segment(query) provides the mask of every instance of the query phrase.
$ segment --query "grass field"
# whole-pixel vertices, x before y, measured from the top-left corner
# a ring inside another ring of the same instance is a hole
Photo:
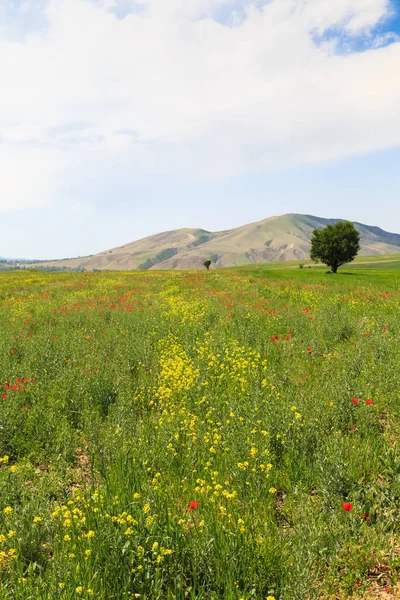
[[[368,264],[344,267],[339,275],[326,275],[323,269],[238,269],[204,272],[92,273],[45,274],[37,272],[0,273],[0,599],[29,600],[126,599],[157,600],[289,600],[399,597],[400,543],[399,517],[400,469],[398,446],[400,431],[400,263],[394,268]]]
[[[341,267],[341,273],[348,272],[349,270],[380,269],[400,269],[400,254],[387,254],[389,255],[357,256],[354,262]],[[297,261],[272,262],[255,264],[251,266],[252,269],[271,270],[282,270],[298,268],[302,265],[304,269],[321,269],[326,271],[330,269],[325,265],[319,263],[315,263],[311,260]],[[232,267],[235,269],[243,269],[243,267]]]

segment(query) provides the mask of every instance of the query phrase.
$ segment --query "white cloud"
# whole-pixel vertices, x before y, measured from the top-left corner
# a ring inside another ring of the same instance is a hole
[[[50,206],[57,187],[57,177],[61,174],[65,164],[61,159],[47,149],[40,149],[8,144],[4,145],[0,144],[0,212],[9,212],[29,208],[40,208]]]
[[[8,29],[32,9],[32,2],[8,0],[8,12],[0,13],[3,23],[12,10],[14,18],[0,28],[0,211],[42,205],[53,201],[66,176],[73,177],[73,167],[87,164],[92,172],[111,159],[125,165],[125,177],[129,179],[142,172],[194,173],[213,177],[344,157],[400,144],[400,42],[377,48],[384,38],[372,34],[373,27],[388,16],[393,8],[389,0],[245,0],[123,0],[125,8],[131,2],[133,13],[119,19],[113,11],[121,0],[48,0],[44,13],[21,42],[10,37]],[[324,32],[333,30],[354,38],[361,35],[370,35],[370,51],[336,55],[331,42],[323,42]],[[319,45],[312,40],[316,33],[322,40]]]

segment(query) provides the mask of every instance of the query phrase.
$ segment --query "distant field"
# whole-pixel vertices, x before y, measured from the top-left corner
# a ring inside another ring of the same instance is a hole
[[[392,263],[365,258],[333,275],[325,275],[326,267],[298,268],[295,263],[199,272],[166,272],[44,273],[36,271],[0,272],[0,598],[23,600],[132,600],[330,600],[351,598],[399,599],[400,545],[399,513],[400,481],[399,441],[400,437],[400,255]]]
[[[340,269],[341,272],[351,269],[396,269],[400,267],[400,254],[391,254],[387,255],[359,256],[353,262],[343,266]],[[299,268],[300,265],[303,265],[303,269],[323,269],[328,270],[328,266],[321,264],[317,264],[310,260],[296,261],[272,262],[255,264],[250,267],[246,265],[247,268],[256,269],[274,269],[278,270]],[[232,267],[235,269],[245,268],[242,266]]]

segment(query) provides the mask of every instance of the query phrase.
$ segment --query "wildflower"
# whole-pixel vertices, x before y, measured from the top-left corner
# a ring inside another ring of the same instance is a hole
[[[275,494],[277,491],[277,489],[273,487],[272,486],[269,490],[270,495],[271,494]]]
[[[33,520],[33,523],[37,523],[41,522],[42,518],[41,520],[41,517],[37,516],[35,516]]]
[[[342,506],[343,509],[348,512],[352,510],[353,508],[353,504],[351,503],[343,503]]]
[[[366,399],[365,403],[368,405],[372,405],[373,403],[372,399]]]
[[[11,506],[8,506],[4,508],[4,511],[3,509],[4,514],[9,515],[11,514],[13,510]]]
[[[91,530],[86,534],[85,535],[86,538],[90,538],[94,537],[95,534],[93,530]]]
[[[191,511],[197,509],[198,505],[198,502],[196,501],[190,501],[189,505],[190,506],[186,508],[187,511]]]
[[[82,586],[78,586],[75,591],[76,591],[77,594],[81,594],[83,590],[83,587]]]
[[[307,354],[310,355],[312,354],[312,349],[313,348],[309,347],[307,349]]]
[[[356,405],[359,403],[359,399],[357,397],[353,397],[355,398],[352,398],[352,403]]]

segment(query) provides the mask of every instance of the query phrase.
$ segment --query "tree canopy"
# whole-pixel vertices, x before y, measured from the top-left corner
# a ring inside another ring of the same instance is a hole
[[[330,267],[333,273],[337,273],[339,267],[354,260],[360,249],[360,235],[353,223],[340,221],[333,225],[329,225],[320,230],[316,229],[312,232],[310,258],[316,262],[321,262]]]

